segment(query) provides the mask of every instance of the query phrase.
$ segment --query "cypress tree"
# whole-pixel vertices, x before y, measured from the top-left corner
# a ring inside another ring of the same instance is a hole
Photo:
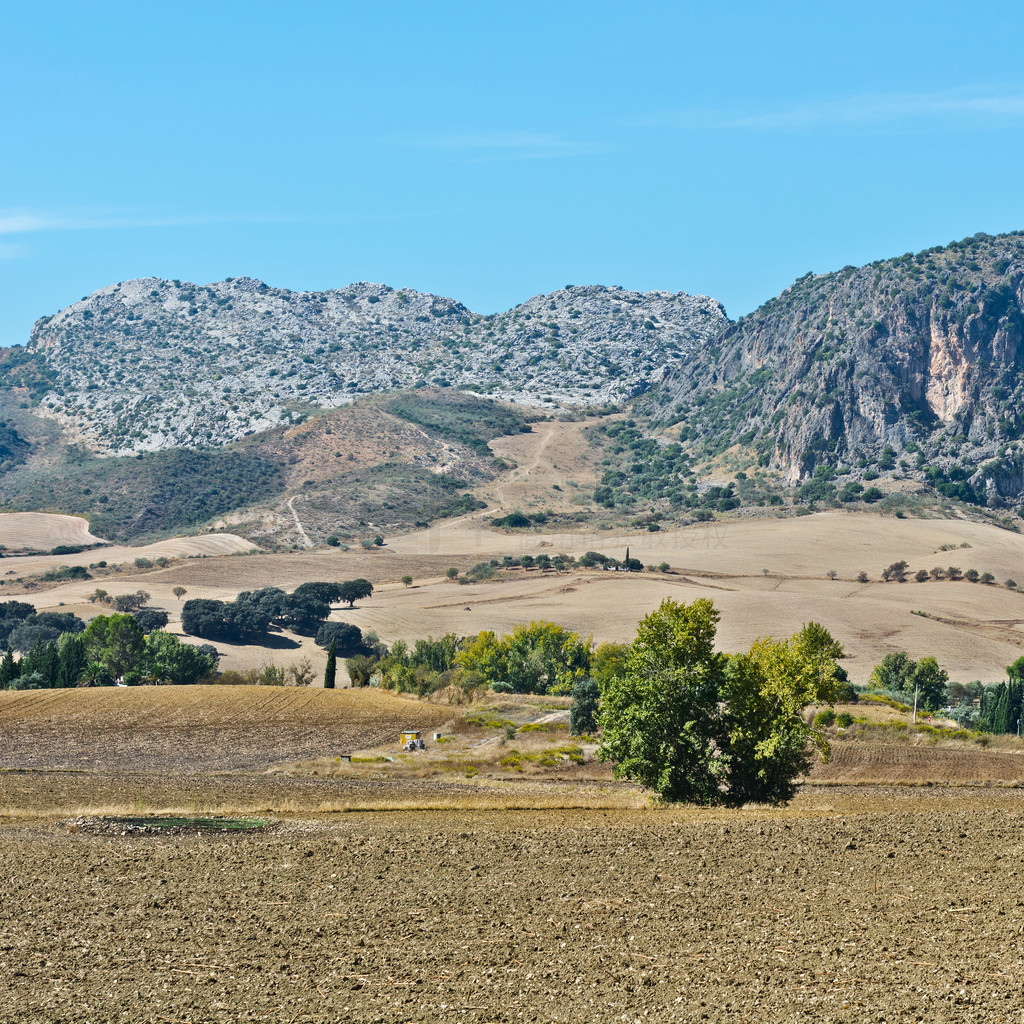
[[[1007,684],[1000,684],[998,690],[998,696],[993,716],[992,732],[1002,734],[1009,732],[1009,693]]]
[[[6,652],[2,660],[0,660],[0,688],[5,689],[9,688],[11,684],[19,675],[19,664],[14,661],[13,652],[9,644],[6,646]]]
[[[68,688],[76,686],[86,664],[85,642],[80,634],[65,634],[61,640],[59,650],[60,663],[56,685],[61,688]]]
[[[324,689],[335,689],[336,677],[336,660],[335,639],[332,637],[328,653],[324,679]]]
[[[45,688],[53,688],[57,686],[60,660],[56,643],[51,641],[44,647],[37,670],[43,676]]]
[[[37,636],[35,643],[30,651],[25,654],[21,660],[19,667],[19,675],[26,676],[41,671],[42,666],[45,654],[44,647],[41,636]]]

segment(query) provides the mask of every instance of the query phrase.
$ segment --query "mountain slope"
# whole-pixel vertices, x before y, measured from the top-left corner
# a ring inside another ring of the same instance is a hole
[[[671,433],[714,454],[737,444],[755,449],[761,465],[778,470],[793,483],[809,478],[818,467],[851,466],[854,476],[882,472],[914,478],[951,496],[993,505],[1021,500],[1024,487],[1024,379],[1022,375],[1024,323],[1024,234],[997,236],[977,235],[954,244],[819,276],[809,275],[729,328],[696,358],[679,366],[646,405],[656,425],[676,427]]]
[[[372,535],[475,509],[478,502],[466,492],[476,483],[489,480],[504,467],[486,448],[492,438],[531,430],[522,411],[476,396],[436,388],[408,394],[369,396],[296,425],[275,428],[220,448],[181,448],[121,456],[98,456],[82,446],[49,439],[38,444],[38,450],[0,476],[0,511],[58,511],[87,517],[95,534],[116,542],[153,537],[215,525],[227,526],[271,547],[323,541],[332,534]],[[305,536],[295,529],[295,506],[300,505]]]
[[[10,383],[33,385],[43,413],[54,416],[92,448],[105,453],[153,451],[180,446],[218,446],[278,425],[297,421],[311,409],[343,405],[356,394],[432,385],[477,391],[524,404],[540,405],[550,399],[582,406],[619,402],[647,390],[728,324],[720,304],[706,297],[654,292],[645,294],[598,286],[571,287],[529,300],[506,313],[482,317],[449,298],[362,282],[337,291],[295,293],[244,277],[204,286],[147,278],[110,286],[35,324],[28,348],[11,362]]]

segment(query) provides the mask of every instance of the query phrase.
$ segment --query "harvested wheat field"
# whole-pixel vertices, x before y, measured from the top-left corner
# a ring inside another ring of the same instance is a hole
[[[708,524],[671,531],[615,534],[595,531],[566,534],[491,530],[473,516],[388,540],[383,550],[193,558],[154,572],[124,571],[101,580],[112,594],[144,589],[171,615],[171,629],[179,628],[182,601],[195,597],[234,598],[240,591],[275,585],[289,590],[307,580],[368,578],[376,593],[353,609],[335,608],[331,618],[374,630],[388,643],[447,633],[470,635],[487,628],[502,631],[532,619],[552,619],[599,641],[632,639],[637,620],[669,596],[677,600],[712,599],[722,613],[718,639],[722,650],[742,650],[760,635],[790,636],[811,619],[822,622],[844,646],[851,680],[862,684],[885,654],[904,649],[913,657],[934,656],[954,679],[992,681],[1004,678],[1006,666],[1024,653],[1024,595],[998,581],[1024,578],[1024,536],[984,524],[957,520],[908,520],[834,512],[792,519]],[[632,554],[651,564],[668,563],[671,571],[625,574],[583,569],[565,573],[505,570],[489,581],[464,585],[445,579],[448,566],[463,571],[486,558],[560,551],[578,555],[590,548],[621,557],[629,545]],[[219,645],[225,668],[247,669],[271,660],[282,666],[306,655],[321,672],[326,655],[304,638],[283,634],[280,650]],[[953,565],[993,574],[995,584],[944,581],[882,583],[881,572],[890,562],[907,560],[912,570]],[[87,618],[101,610],[85,602],[97,582],[77,580],[42,591],[7,590],[45,610],[63,606]],[[194,543],[227,543],[228,537],[195,538]],[[187,588],[183,599],[171,593],[176,585]],[[862,567],[871,578],[864,584],[856,579]],[[399,581],[407,574],[414,580],[408,588]]]
[[[49,549],[58,545],[86,545],[103,544],[107,542],[90,534],[88,521],[77,516],[30,512],[26,513],[0,513],[0,541],[9,551]]]
[[[1019,764],[1013,741],[1002,751],[836,740],[838,776],[821,768],[788,808],[654,808],[634,786],[613,782],[584,740],[579,761],[533,759],[552,768],[518,773],[507,753],[565,749],[564,699],[507,697],[472,707],[439,706],[372,690],[332,691],[235,686],[0,693],[0,856],[5,866],[5,910],[0,926],[0,1019],[15,1022],[307,1021],[792,1021],[1020,1021],[1018,985],[1024,912],[1014,865],[1024,851],[1024,789],[992,786],[994,757]],[[152,815],[259,815],[266,827],[232,834],[120,824],[104,816]],[[428,762],[399,752],[397,729],[442,730],[447,743],[429,743]],[[343,741],[366,756],[348,764],[332,756]],[[856,773],[872,765],[872,785]]]

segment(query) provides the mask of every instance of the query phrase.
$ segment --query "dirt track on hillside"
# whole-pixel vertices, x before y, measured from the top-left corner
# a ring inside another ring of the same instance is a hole
[[[56,825],[2,831],[0,851],[5,867],[5,914],[0,939],[0,1017],[6,1021],[504,1021],[905,1021],[1018,1021],[1024,911],[1013,875],[1020,852],[1021,800],[974,810],[895,799],[890,813],[806,819],[765,811],[742,814],[645,812],[352,815],[331,823],[284,823],[276,832],[242,837],[110,837],[68,834]]]

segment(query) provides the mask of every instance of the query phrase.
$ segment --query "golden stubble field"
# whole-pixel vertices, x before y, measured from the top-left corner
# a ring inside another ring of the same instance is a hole
[[[412,764],[359,763],[332,775],[282,764],[343,739],[368,751],[394,749],[396,723],[453,731],[471,752],[477,734],[458,725],[459,711],[373,691],[320,692],[241,687],[198,687],[0,695],[0,794],[0,856],[4,865],[4,899],[0,927],[0,1019],[13,1022],[390,1021],[498,1022],[543,1021],[942,1021],[1018,1021],[1024,914],[1017,863],[1023,853],[1024,789],[985,786],[994,756],[1017,769],[1019,754],[920,748],[916,764],[886,744],[864,744],[859,756],[875,765],[875,783],[850,786],[838,778],[812,780],[788,807],[731,810],[652,806],[631,786],[537,778],[420,778]],[[271,820],[266,831],[239,835],[123,834],[115,824],[96,831],[89,816],[160,811],[262,813]],[[966,787],[941,785],[955,752]]]
[[[576,532],[494,531],[477,514],[387,540],[384,549],[190,558],[160,571],[138,573],[128,564],[120,574],[102,579],[103,588],[113,593],[146,589],[155,604],[168,609],[175,629],[183,601],[193,597],[231,598],[243,590],[275,585],[290,589],[307,580],[366,577],[376,585],[375,595],[354,609],[336,608],[331,617],[375,631],[387,642],[451,632],[466,636],[484,629],[505,630],[530,619],[554,620],[599,640],[630,640],[638,620],[667,597],[688,601],[708,596],[722,613],[718,642],[727,651],[747,647],[759,634],[790,635],[811,619],[824,623],[845,646],[852,680],[863,683],[876,663],[890,650],[907,650],[914,658],[933,654],[954,679],[991,681],[1004,677],[1004,667],[1024,652],[1024,596],[1000,584],[1009,578],[1024,582],[1024,536],[984,524],[961,520],[919,520],[830,512],[799,518],[705,524],[655,533],[582,530]],[[449,565],[463,570],[494,556],[565,552],[578,555],[592,549],[622,558],[627,548],[649,566],[667,562],[672,571],[634,574],[580,571],[565,574],[513,571],[487,582],[460,586],[444,578]],[[887,584],[879,581],[883,568],[901,558],[914,569],[954,565],[992,573],[999,585],[941,582]],[[247,668],[271,661],[284,665],[307,655],[320,670],[325,655],[307,638],[285,637],[292,646],[282,650],[221,645],[224,668]],[[62,606],[86,617],[101,610],[85,600],[97,584],[83,580],[27,595],[41,609]],[[20,558],[0,561],[0,573],[16,567]],[[171,593],[175,585],[187,588],[181,600]],[[856,581],[862,569],[872,578],[867,584]],[[399,582],[405,574],[414,577],[411,588]]]

